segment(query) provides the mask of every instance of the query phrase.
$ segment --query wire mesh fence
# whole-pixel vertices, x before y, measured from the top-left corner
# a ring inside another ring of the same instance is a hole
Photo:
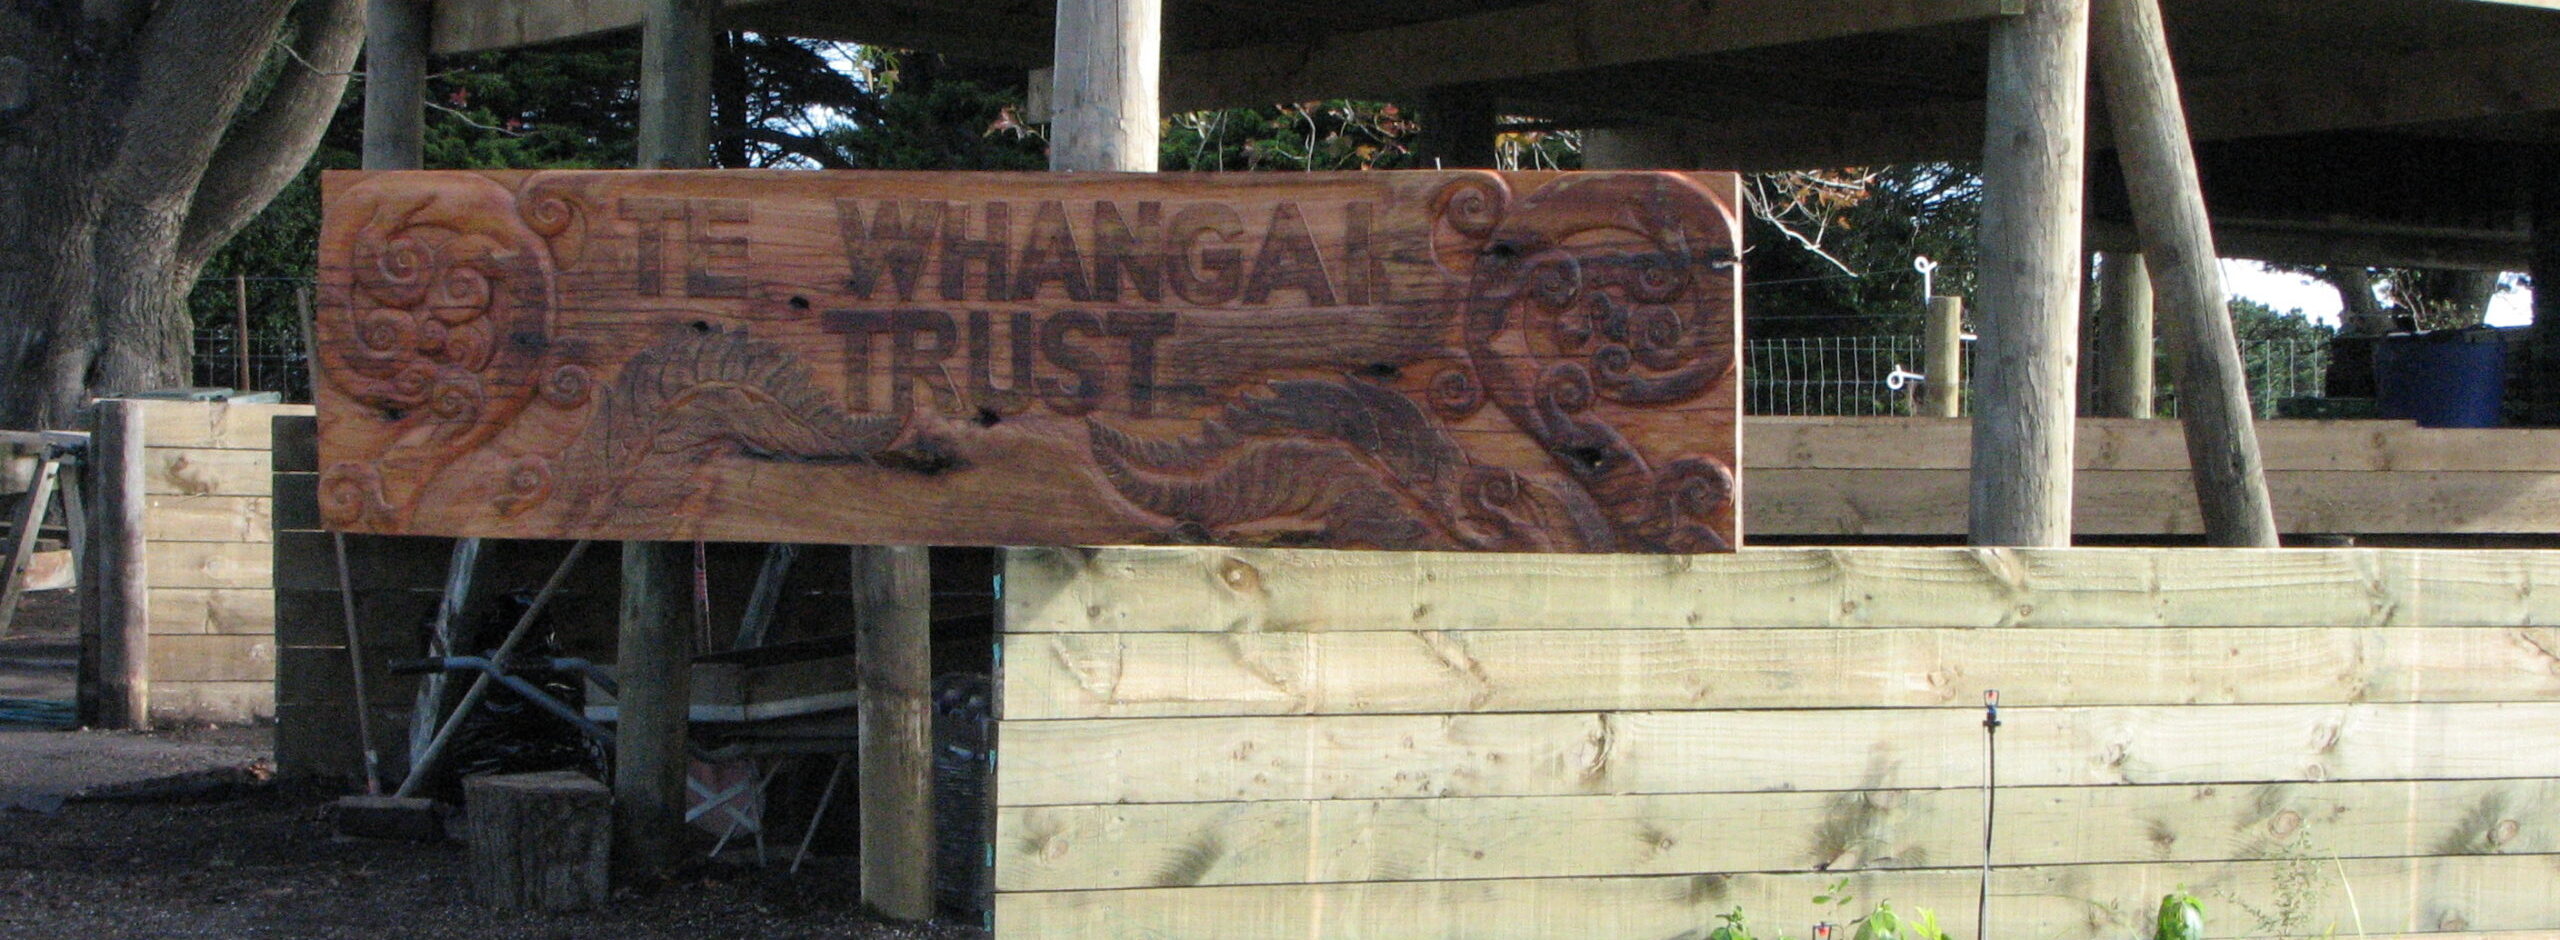
[[[1755,415],[1790,416],[1876,416],[1913,414],[1926,380],[1918,336],[1830,336],[1755,340],[1746,343],[1743,376],[1745,413]],[[2330,352],[2325,339],[2244,340],[2241,352],[2254,412],[2261,418],[2276,417],[2280,403],[2288,399],[2320,397],[2323,393]],[[2176,395],[2165,360],[2154,370],[2161,380],[2157,406],[2161,417],[2176,416]],[[1972,343],[1965,344],[1965,377],[1975,376]]]

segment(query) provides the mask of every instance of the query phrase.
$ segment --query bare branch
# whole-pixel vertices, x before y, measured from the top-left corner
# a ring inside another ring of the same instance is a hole
[[[344,92],[363,37],[363,0],[304,0],[293,9],[294,38],[284,48],[303,67],[287,68],[255,112],[235,121],[215,153],[190,207],[176,255],[182,264],[200,265],[294,179],[311,156]]]

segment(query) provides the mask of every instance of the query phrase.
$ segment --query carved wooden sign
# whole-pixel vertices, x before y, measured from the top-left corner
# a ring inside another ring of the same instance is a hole
[[[1210,175],[547,171],[332,173],[326,178],[317,351],[322,507],[331,528],[361,532],[501,537],[1000,545],[1165,543],[1550,552],[1700,552],[1734,546],[1737,493],[1737,184],[1729,174],[1438,172]]]

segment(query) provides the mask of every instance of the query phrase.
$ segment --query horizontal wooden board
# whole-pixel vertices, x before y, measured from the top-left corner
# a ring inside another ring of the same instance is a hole
[[[1735,544],[1738,180],[1728,173],[1063,174],[557,171],[336,173],[325,178],[318,330],[322,510],[337,529],[398,534],[946,544],[1206,543],[1529,552],[1701,552]]]
[[[1118,717],[1317,714],[1387,714],[1978,705],[1986,688],[2021,706],[2549,701],[2560,697],[2560,627],[2508,628],[2301,628],[1606,630],[1290,633],[1025,634],[1008,642],[1002,707],[1007,720]]]
[[[194,635],[153,635],[148,642],[149,675],[155,687],[161,682],[249,682],[272,681],[276,674],[277,648],[272,636],[223,634],[198,634]]]
[[[276,632],[275,592],[258,589],[155,588],[149,592],[149,632],[154,635],[228,634],[233,635],[270,635]]]
[[[144,553],[147,583],[154,590],[164,588],[257,589],[270,587],[273,580],[273,552],[268,544],[232,542],[146,542]]]
[[[2395,534],[2550,534],[2560,518],[2560,473],[2451,472],[2287,471],[2267,474],[2279,530],[2290,533]],[[1966,532],[1967,470],[1776,470],[1753,473],[1746,525],[1761,534],[1809,536],[1949,536]],[[2073,532],[2083,535],[2195,534],[2202,532],[2192,480],[2184,471],[2085,471],[2075,475]]]
[[[152,541],[205,542],[268,542],[272,534],[271,499],[265,496],[190,496],[148,495],[144,518],[145,538]]]
[[[1010,807],[1000,811],[994,845],[997,888],[1003,891],[1518,878],[1974,867],[1981,862],[1984,804],[1978,790],[1751,793]],[[2004,866],[2152,862],[2209,862],[2287,857],[2349,858],[2560,853],[2560,781],[2486,780],[2181,786],[2009,787],[1999,792],[1996,858]]]
[[[2560,473],[2560,428],[2423,429],[2408,421],[2317,421],[2267,420],[2256,424],[2267,471],[2509,472]],[[1756,416],[1744,421],[1746,465],[1751,470],[1827,469],[1960,470],[1970,468],[1971,418]],[[2189,467],[2183,425],[2176,420],[2078,418],[2074,465],[2084,471],[2183,471]]]
[[[272,444],[271,424],[277,416],[307,416],[314,413],[311,404],[279,404],[137,400],[144,424],[144,438],[148,447],[231,449],[257,451],[270,451]]]
[[[1842,876],[1825,873],[1379,882],[1359,884],[1165,888],[1083,892],[1006,892],[996,896],[997,931],[1008,938],[1199,938],[1221,940],[1332,938],[1663,938],[1703,936],[1721,914],[1739,907],[1763,928],[1801,937],[1815,921],[1848,919],[1812,900]],[[2333,926],[2338,937],[2369,931],[2560,930],[2560,905],[2551,904],[2550,886],[2560,875],[2560,855],[2439,858],[2342,860],[2309,870],[2317,886],[2311,934]],[[1990,936],[2072,940],[2149,936],[2148,922],[2163,894],[2182,886],[2213,901],[2231,895],[2269,908],[2291,862],[2249,861],[2205,865],[2178,863],[2014,868],[1995,872],[1990,892]],[[1928,907],[1952,936],[1973,937],[1978,873],[1961,871],[1857,873],[1846,877],[1857,908],[1885,899],[1901,912]],[[2210,907],[2207,937],[2246,937],[2257,933],[2254,922],[2224,902]]]
[[[165,681],[154,675],[149,692],[149,711],[155,721],[176,724],[244,724],[274,719],[276,711],[273,681]]]
[[[154,495],[194,496],[268,496],[271,490],[271,460],[267,451],[188,448],[145,447],[145,492]]]
[[[354,697],[348,658],[343,647],[278,647],[276,695],[280,707],[286,705],[344,709],[344,705]],[[368,647],[366,651],[366,694],[374,706],[407,709],[414,701],[418,678],[391,674],[388,670],[389,663],[422,655],[424,651],[406,643],[399,646]]]
[[[318,428],[315,414],[281,415],[274,418],[271,425],[272,455],[274,469],[279,472],[315,473],[319,470],[317,444]]]
[[[1755,549],[1724,556],[1644,557],[1470,556],[1235,549],[1199,550],[1119,549],[1008,549],[1005,564],[1004,628],[1009,632],[1280,632],[1299,631],[1753,627],[2560,626],[2560,553],[2525,551],[2135,549]]]
[[[1004,721],[1001,802],[1005,805],[1208,802],[1824,790],[1915,789],[1980,786],[1984,773],[1980,712],[1963,709],[1731,711]],[[2476,779],[2560,776],[2560,702],[2494,704],[2328,705],[2004,709],[1999,782],[2011,786],[2225,783],[2313,780]]]

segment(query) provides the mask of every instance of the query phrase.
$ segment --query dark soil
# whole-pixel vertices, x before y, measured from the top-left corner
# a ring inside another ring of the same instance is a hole
[[[92,732],[0,723],[0,807],[41,795],[74,798],[55,813],[0,809],[0,938],[7,940],[118,940],[129,938],[465,938],[472,940],[583,940],[587,938],[836,938],[913,940],[984,937],[974,928],[888,924],[860,908],[855,867],[847,858],[811,858],[799,874],[707,863],[656,890],[620,892],[606,911],[558,915],[502,914],[467,900],[465,847],[455,841],[429,845],[339,838],[328,812],[333,793],[302,792],[261,782],[271,775],[271,728],[180,728],[148,733]],[[0,639],[0,698],[69,699],[76,651],[76,597],[68,591],[30,594],[11,636]],[[190,797],[149,802],[81,802],[74,794],[161,792],[194,784]]]
[[[259,786],[212,801],[129,804],[74,803],[55,815],[0,813],[0,937],[48,940],[185,937],[568,939],[575,938],[976,938],[984,934],[960,927],[893,925],[867,914],[853,898],[856,876],[847,860],[812,858],[798,876],[734,866],[704,867],[656,890],[620,892],[608,910],[579,914],[503,914],[476,906],[467,899],[464,848],[456,842],[428,845],[335,837],[325,798]]]

